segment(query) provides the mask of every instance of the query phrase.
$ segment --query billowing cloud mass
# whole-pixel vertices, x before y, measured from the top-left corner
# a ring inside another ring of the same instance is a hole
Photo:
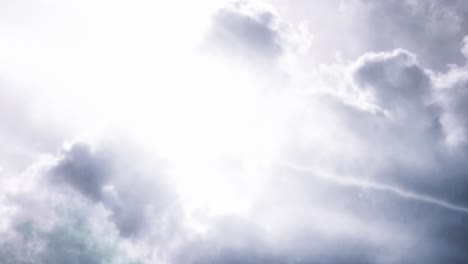
[[[171,192],[168,184],[164,178],[162,168],[158,168],[157,160],[150,169],[143,161],[131,159],[132,149],[122,150],[128,152],[120,157],[112,153],[122,151],[116,149],[92,151],[88,145],[77,143],[64,153],[58,163],[50,171],[50,177],[52,182],[64,188],[69,187],[91,201],[102,205],[111,212],[111,217],[119,232],[123,236],[133,236],[144,230],[146,224],[167,226],[174,224],[165,222],[172,221],[176,219],[163,219],[169,217],[168,213],[174,211],[177,199]]]
[[[421,60],[426,64],[436,69],[442,69],[448,64],[463,64],[464,60],[459,51],[460,44],[464,37],[468,33],[466,28],[468,21],[466,17],[466,12],[468,7],[464,1],[435,1],[431,2],[415,1],[387,1],[379,2],[367,1],[366,6],[370,15],[367,21],[369,21],[369,29],[364,34],[371,44],[373,48],[378,49],[404,48],[421,55]]]
[[[13,264],[186,264],[218,263],[223,264],[306,263],[341,264],[468,263],[468,26],[465,1],[298,1],[294,5],[284,0],[224,2],[205,0],[190,4],[179,1],[168,3],[112,1],[102,0],[76,3],[57,1],[30,3],[26,0],[5,5],[10,15],[0,18],[0,229],[0,263]]]

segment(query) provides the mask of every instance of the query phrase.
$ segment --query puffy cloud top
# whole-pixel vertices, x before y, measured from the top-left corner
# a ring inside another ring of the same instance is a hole
[[[216,45],[227,53],[232,53],[237,54],[248,59],[270,59],[275,57],[282,53],[283,49],[282,44],[282,35],[277,15],[270,10],[266,8],[257,7],[247,2],[240,1],[221,9],[214,15],[211,29],[208,38]]]
[[[404,108],[419,107],[428,101],[432,89],[430,77],[426,73],[418,64],[414,55],[404,50],[397,50],[391,53],[373,53],[364,55],[357,61],[354,76],[358,86],[363,89],[370,92],[376,104],[384,108],[394,109],[399,107]]]

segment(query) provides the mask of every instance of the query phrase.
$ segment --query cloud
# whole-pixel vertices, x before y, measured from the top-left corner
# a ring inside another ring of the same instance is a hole
[[[331,235],[333,241],[349,241],[351,245],[363,240],[361,252],[375,252],[369,255],[370,263],[396,263],[415,262],[436,263],[446,260],[456,263],[463,263],[468,258],[461,250],[467,242],[456,235],[443,235],[445,230],[465,229],[461,221],[467,218],[466,179],[466,146],[463,140],[451,141],[454,132],[460,140],[465,134],[465,121],[460,117],[466,112],[457,99],[463,100],[466,76],[464,67],[454,67],[447,73],[436,73],[422,66],[414,54],[404,50],[396,50],[388,52],[367,53],[342,68],[337,67],[332,69],[341,72],[332,76],[342,76],[343,87],[328,87],[330,91],[322,90],[307,94],[301,121],[290,126],[292,139],[288,143],[275,171],[284,177],[283,182],[276,178],[271,196],[289,193],[288,197],[281,195],[282,200],[274,199],[264,205],[278,219],[288,214],[289,218],[284,224],[289,224],[302,213],[299,209],[292,211],[293,207],[308,208],[308,213],[295,223],[296,227],[303,225],[301,230],[310,230],[304,219],[316,219],[318,230],[309,235],[317,240],[320,233],[329,228],[342,234],[349,232],[352,236]],[[323,246],[320,250],[336,252],[332,247]],[[415,220],[430,215],[431,220]],[[418,242],[418,237],[424,237],[424,243]],[[347,219],[342,224],[337,219]],[[433,248],[430,253],[423,248]],[[340,91],[344,86],[348,91]]]
[[[362,90],[368,91],[375,101],[374,103],[385,109],[394,110],[401,108],[423,107],[429,100],[432,87],[430,78],[418,64],[414,55],[404,50],[396,50],[391,53],[368,53],[360,57],[355,64],[355,68],[352,74],[357,86]]]
[[[29,166],[36,158],[39,153],[44,152],[52,151],[61,144],[67,134],[66,129],[58,122],[49,116],[43,115],[36,104],[37,103],[25,88],[2,80],[0,80],[0,121],[0,143],[3,147],[0,151],[0,166],[7,170],[18,172],[23,170]]]
[[[337,177],[333,175],[322,174],[318,173],[316,169],[311,169],[289,164],[284,165],[296,171],[307,171],[314,174],[314,178],[315,177],[341,185],[348,186],[354,186],[372,190],[391,193],[404,199],[408,199],[415,200],[419,202],[427,203],[431,205],[439,207],[461,213],[468,213],[468,207],[461,206],[442,200],[430,196],[422,195],[417,193],[409,192],[399,188],[383,184],[374,183],[364,179],[357,177],[343,176]]]
[[[360,89],[370,89],[376,99],[377,104],[389,110],[389,117],[395,117],[394,113],[400,113],[403,118],[391,118],[384,123],[388,133],[379,136],[379,140],[387,143],[378,147],[379,151],[398,150],[389,155],[381,168],[374,172],[381,179],[385,179],[385,184],[400,186],[407,190],[414,191],[438,203],[442,202],[441,207],[453,208],[460,212],[455,214],[457,219],[466,219],[464,213],[468,201],[463,193],[466,193],[466,181],[462,171],[466,169],[466,165],[460,160],[467,156],[463,140],[465,121],[458,116],[466,110],[457,103],[458,98],[463,99],[463,93],[460,89],[463,78],[459,73],[460,67],[455,67],[446,74],[435,74],[417,64],[411,55],[398,56],[399,51],[372,56],[379,57],[378,62],[369,60],[354,73],[354,77]],[[434,232],[441,234],[446,229],[461,228],[458,223],[447,220],[443,213],[438,213],[435,220],[424,225],[425,229],[424,235],[429,236],[428,243],[431,248],[437,248],[444,243],[452,245],[456,252],[452,252],[453,262],[463,262],[467,258],[457,250],[467,243],[455,237],[434,235]],[[449,257],[439,250],[432,258],[441,260]],[[406,59],[397,63],[396,68],[389,56],[398,62],[398,57]],[[405,210],[401,215],[407,217],[410,213]],[[372,153],[373,146],[370,146],[369,153]],[[393,139],[391,135],[399,135]],[[421,255],[423,259],[428,257]]]
[[[375,161],[379,169],[370,173],[383,180],[404,187],[448,200],[461,205],[466,204],[466,200],[458,196],[464,192],[459,186],[464,186],[464,180],[460,175],[465,166],[461,161],[466,154],[463,141],[466,125],[461,116],[466,110],[457,103],[458,99],[463,99],[463,74],[459,74],[461,68],[457,67],[445,74],[435,73],[421,66],[414,55],[406,51],[396,50],[392,52],[369,53],[362,56],[350,65],[351,87],[373,104],[385,111],[385,115],[379,115],[345,109],[337,115],[345,115],[346,125],[352,135],[356,129],[356,136],[364,147],[364,161],[374,160],[373,155],[377,153],[382,160]],[[368,174],[363,171],[358,171],[357,175]]]
[[[81,143],[75,143],[65,150],[57,164],[50,171],[52,181],[57,184],[68,185],[93,202],[103,204],[112,214],[112,218],[122,236],[128,237],[137,236],[142,232],[148,232],[149,225],[166,225],[165,221],[172,221],[167,214],[177,206],[177,197],[172,191],[161,169],[155,163],[149,167],[142,161],[143,157],[130,148],[118,148],[112,147],[93,150],[89,145]],[[135,156],[131,157],[133,151]]]
[[[122,69],[111,70],[116,58],[112,52],[95,60],[92,52],[85,57],[99,62],[88,70],[79,84],[87,91],[70,92],[69,96],[50,95],[65,106],[75,101],[73,108],[86,124],[99,124],[106,115],[123,131],[108,126],[101,138],[69,144],[62,148],[63,138],[50,133],[44,119],[30,101],[12,100],[16,97],[6,92],[0,110],[0,143],[23,147],[29,158],[23,160],[7,151],[0,155],[3,164],[18,162],[28,165],[26,169],[0,170],[0,262],[33,264],[86,263],[194,263],[357,263],[381,264],[400,263],[466,263],[468,207],[468,169],[467,76],[466,53],[464,6],[460,1],[435,1],[429,4],[412,1],[355,1],[345,2],[299,1],[289,9],[309,16],[314,35],[313,39],[292,39],[301,22],[279,14],[271,8],[247,2],[235,2],[216,11],[211,18],[204,44],[212,58],[179,50],[191,36],[186,24],[169,26],[179,20],[168,15],[153,23],[153,10],[142,3],[128,11],[130,25],[126,29],[119,13],[128,9],[120,2],[103,28],[111,29],[109,40],[99,31],[100,48],[112,47],[124,57]],[[318,66],[309,53],[320,53],[315,59],[336,51],[345,53],[330,64]],[[166,49],[168,68],[136,63],[157,58]],[[162,32],[185,36],[165,39],[162,48],[150,35]],[[62,137],[71,139],[94,128],[90,125]],[[276,70],[263,72],[268,82],[262,82],[256,73],[265,65]],[[109,140],[117,134],[128,133],[129,140]],[[309,47],[304,53],[291,51],[295,45]],[[100,74],[99,68],[110,69],[102,77],[90,78]],[[77,78],[52,72],[70,82]],[[59,119],[74,115],[47,113]],[[282,89],[257,89],[259,85],[278,87]],[[95,107],[86,112],[89,101],[88,95]],[[345,27],[341,25],[357,17],[357,21]],[[51,89],[51,94],[72,90]],[[243,79],[241,70],[252,74]],[[147,91],[159,88],[157,95]],[[86,63],[72,69],[87,68]],[[344,19],[338,22],[335,11]],[[108,113],[94,114],[105,108]],[[114,86],[102,80],[109,78]],[[446,63],[460,63],[446,67]],[[47,147],[36,147],[37,142]]]
[[[367,32],[364,33],[368,42],[372,48],[381,50],[386,49],[403,48],[417,54],[424,64],[432,68],[439,70],[445,68],[447,64],[461,64],[465,61],[459,50],[459,44],[463,38],[467,33],[468,20],[466,19],[467,5],[462,1],[434,1],[430,3],[414,1],[407,1],[365,2],[364,6],[367,10],[366,26]]]
[[[440,75],[436,75],[434,79],[438,89],[437,92],[437,99],[443,109],[443,113],[441,117],[441,122],[444,127],[448,142],[453,146],[466,145],[468,141],[468,123],[465,118],[468,111],[466,104],[468,91],[467,87],[468,82],[467,67],[466,65],[461,67],[453,66],[447,74]]]
[[[94,156],[89,146],[81,143],[71,146],[70,150],[65,152],[62,159],[58,165],[53,169],[52,173],[56,181],[62,181],[70,185],[75,188],[84,195],[96,202],[103,200],[103,189],[111,176],[111,172],[105,159]]]
[[[16,207],[19,212],[13,215],[1,244],[0,259],[22,263],[65,263],[70,261],[124,263],[145,259],[149,262],[163,260],[169,263],[318,263],[404,263],[411,262],[438,263],[444,261],[461,264],[468,259],[463,249],[468,242],[455,231],[466,229],[466,186],[464,178],[466,150],[462,147],[451,153],[453,146],[444,141],[452,128],[441,121],[445,115],[464,113],[453,102],[447,103],[445,96],[451,100],[461,97],[457,87],[464,87],[462,68],[455,68],[447,74],[436,74],[419,65],[414,54],[401,50],[388,52],[368,53],[341,69],[350,78],[344,80],[349,90],[345,95],[327,94],[302,94],[293,102],[299,104],[299,110],[287,113],[294,119],[287,128],[289,140],[279,156],[292,166],[284,166],[283,160],[270,160],[265,171],[255,171],[252,177],[262,173],[266,174],[248,212],[211,216],[201,211],[188,216],[168,180],[170,170],[166,170],[164,162],[119,141],[94,146],[84,143],[74,143],[65,148],[31,176],[20,176],[15,186],[27,186],[26,182],[35,183],[26,191],[20,191],[8,196],[6,205]],[[361,107],[362,99],[384,110],[384,114]],[[454,122],[463,126],[463,120],[458,115]],[[25,257],[18,252],[31,252]],[[203,231],[196,231],[197,222]],[[465,144],[461,140],[456,146]]]
[[[278,230],[270,230],[266,227],[271,223],[256,223],[250,220],[234,216],[225,216],[218,218],[213,222],[209,232],[186,243],[175,255],[171,263],[224,263],[228,264],[241,263],[312,263],[373,263],[371,254],[366,254],[360,241],[346,239],[345,241],[335,242],[319,233],[309,230],[302,230],[302,233],[291,234],[291,232],[283,234],[281,238],[282,242],[271,239],[277,235]]]
[[[467,58],[468,58],[468,38],[466,35],[463,39],[461,52],[462,52],[463,55]]]
[[[268,9],[255,6],[247,2],[242,1],[238,1],[217,11],[213,18],[212,25],[207,37],[208,41],[213,43],[217,47],[229,55],[240,56],[247,60],[273,60],[283,52],[282,34],[277,15]]]
[[[0,246],[0,260],[4,263],[12,263],[37,264],[48,263],[52,264],[69,263],[88,263],[92,264],[107,263],[142,263],[138,257],[132,257],[132,248],[120,241],[116,231],[101,215],[97,214],[85,206],[69,199],[69,207],[56,208],[56,219],[50,229],[44,230],[37,221],[29,221],[15,225],[11,230],[14,235],[3,237]]]
[[[273,3],[278,9],[283,11],[285,19],[290,21],[307,23],[314,35],[311,52],[311,56],[316,59],[318,63],[332,63],[335,59],[337,54],[348,60],[353,60],[367,52],[379,52],[397,49],[405,49],[416,55],[423,66],[438,71],[446,71],[449,64],[463,65],[465,60],[460,50],[460,43],[468,32],[468,20],[466,15],[468,7],[463,0],[453,0],[447,1],[439,0],[428,2],[409,0],[370,1],[364,0],[340,1],[325,1],[321,0],[309,1],[297,1],[293,7],[286,0],[269,0],[268,3]]]
[[[50,185],[46,179],[48,171],[54,164],[54,159],[50,157],[43,157],[37,161],[21,175],[14,175],[10,180],[20,182],[12,189],[2,190],[1,208],[10,208],[11,214],[2,214],[7,225],[5,230],[4,222],[2,226],[2,237],[0,241],[0,262],[5,263],[16,263],[35,264],[50,263],[54,264],[63,263],[130,263],[139,259],[132,252],[132,248],[120,239],[118,231],[109,219],[109,211],[99,205],[91,203],[87,200],[63,190],[58,190]],[[10,177],[3,174],[4,179]]]
[[[171,186],[166,180],[161,167],[140,154],[136,148],[124,147],[121,140],[118,148],[111,144],[104,146],[93,147],[85,143],[74,143],[63,149],[57,155],[43,155],[21,174],[3,175],[3,188],[0,194],[0,208],[4,217],[1,224],[0,261],[7,263],[26,263],[34,264],[53,263],[94,263],[133,264],[159,260],[169,253],[173,243],[181,236],[183,217],[178,199]]]

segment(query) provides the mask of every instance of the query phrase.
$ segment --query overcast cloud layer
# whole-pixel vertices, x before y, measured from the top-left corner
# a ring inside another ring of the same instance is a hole
[[[160,3],[148,0],[128,1],[19,1],[0,3],[0,225],[0,263],[11,264],[231,264],[300,263],[345,264],[468,263],[468,4],[464,1],[369,1],[365,0],[335,1],[205,1]]]

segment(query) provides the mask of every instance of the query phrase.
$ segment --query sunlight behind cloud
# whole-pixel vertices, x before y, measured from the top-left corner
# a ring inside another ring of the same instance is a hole
[[[72,262],[92,264],[301,263],[339,264],[344,263],[394,264],[407,263],[467,263],[467,238],[461,235],[467,227],[467,166],[468,149],[466,36],[468,32],[467,6],[460,1],[433,0],[430,4],[410,0],[392,1],[351,1],[299,0],[292,3],[282,0],[203,0],[199,1],[105,0],[21,0],[0,4],[0,232],[0,263],[60,264]]]

